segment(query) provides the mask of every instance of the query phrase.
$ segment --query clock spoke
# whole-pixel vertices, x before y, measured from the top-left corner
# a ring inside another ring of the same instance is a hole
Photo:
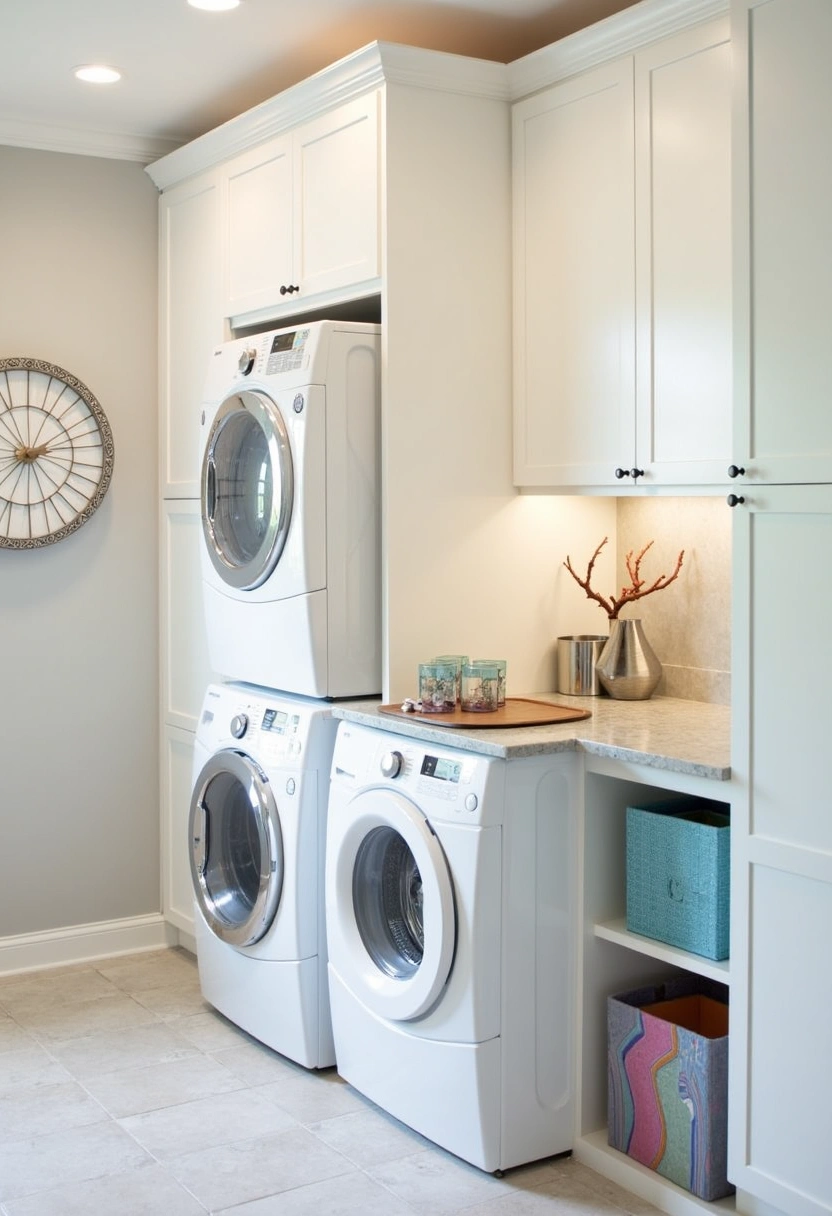
[[[16,460],[13,466],[4,474],[0,475],[0,494],[9,501],[13,501],[13,496],[20,482],[25,466]],[[13,478],[10,491],[7,483]]]

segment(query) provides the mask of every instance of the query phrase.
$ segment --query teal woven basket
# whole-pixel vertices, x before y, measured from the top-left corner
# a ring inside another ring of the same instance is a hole
[[[629,806],[626,813],[627,928],[631,931],[714,960],[729,958],[730,858],[730,822],[727,805],[706,800],[677,800],[647,808]]]

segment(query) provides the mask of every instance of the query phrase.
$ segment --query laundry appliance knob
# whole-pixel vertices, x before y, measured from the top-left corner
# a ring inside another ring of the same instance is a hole
[[[248,375],[252,370],[256,357],[257,352],[255,348],[246,348],[240,355],[238,363],[239,372],[243,375]]]
[[[233,717],[230,724],[230,733],[234,738],[239,739],[245,735],[249,722],[246,714],[238,714]]]
[[[396,750],[391,750],[383,755],[380,762],[380,770],[383,777],[393,779],[400,775],[402,771],[404,762],[402,754]]]

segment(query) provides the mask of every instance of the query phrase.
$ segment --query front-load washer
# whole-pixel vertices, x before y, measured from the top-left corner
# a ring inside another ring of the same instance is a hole
[[[319,321],[235,340],[217,347],[210,360],[201,419],[202,584],[211,669],[228,678],[318,698],[340,698],[381,692],[381,647],[379,391],[380,325]]]
[[[559,754],[506,761],[342,720],[333,753],[326,849],[326,902],[331,1010],[338,1071],[351,1085],[398,1119],[463,1159],[489,1172],[571,1150],[574,1130],[575,900],[577,790],[573,756]]]
[[[205,695],[195,739],[194,776],[189,821],[190,860],[195,900],[195,935],[201,992],[209,1003],[259,1041],[306,1067],[319,1068],[334,1064],[327,984],[323,886],[324,845],[329,772],[337,724],[328,705],[242,685],[210,685]]]

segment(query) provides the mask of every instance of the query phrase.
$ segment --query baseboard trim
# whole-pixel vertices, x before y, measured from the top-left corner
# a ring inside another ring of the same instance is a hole
[[[0,976],[33,970],[82,963],[122,954],[171,947],[179,944],[180,935],[177,929],[167,923],[160,913],[119,920],[80,925],[11,937],[0,938]]]

